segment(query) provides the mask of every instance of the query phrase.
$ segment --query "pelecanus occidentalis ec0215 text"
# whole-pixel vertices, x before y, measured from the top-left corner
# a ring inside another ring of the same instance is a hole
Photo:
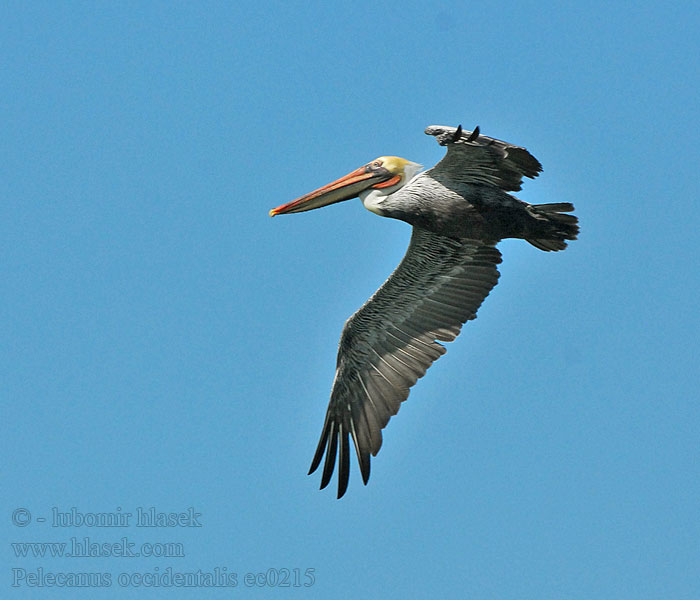
[[[316,471],[325,453],[321,489],[329,485],[338,455],[338,499],[344,495],[349,481],[350,437],[353,441],[364,484],[370,476],[370,454],[376,456],[382,444],[382,431],[408,395],[410,389],[434,361],[447,351],[441,343],[455,340],[465,322],[475,318],[477,310],[498,281],[501,256],[495,245],[504,238],[522,238],[543,251],[564,250],[567,240],[576,239],[579,228],[570,203],[528,204],[507,193],[520,190],[523,176],[534,178],[543,170],[540,163],[526,149],[479,134],[478,126],[472,133],[459,127],[431,126],[424,131],[448,149],[445,157],[434,167],[420,174],[421,165],[395,156],[383,156],[317,190],[271,210],[269,216],[306,211],[359,196],[366,208],[378,215],[402,220],[414,226],[409,247],[399,266],[367,302],[347,320],[340,338],[335,377],[322,433],[309,473]]]

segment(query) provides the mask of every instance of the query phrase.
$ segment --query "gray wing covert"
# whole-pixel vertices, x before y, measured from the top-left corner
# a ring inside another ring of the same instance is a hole
[[[522,177],[536,178],[542,170],[541,163],[524,148],[496,139],[480,135],[478,126],[474,131],[463,131],[460,126],[457,128],[445,126],[429,126],[424,132],[435,137],[439,144],[447,147],[447,154],[431,171],[432,176],[438,178],[442,176],[459,182],[489,184],[497,186],[505,191],[517,191],[521,189]]]
[[[453,341],[465,322],[476,317],[477,310],[499,278],[497,266],[502,260],[494,242],[448,238],[414,227],[409,248],[398,268],[370,299],[346,323],[340,339],[336,372],[322,434],[309,473],[316,471],[325,453],[321,490],[329,484],[338,454],[338,499],[346,492],[349,476],[350,442],[352,438],[364,483],[368,481],[370,473],[370,454],[376,456],[382,444],[382,430],[409,394],[409,389],[446,350],[438,341]]]

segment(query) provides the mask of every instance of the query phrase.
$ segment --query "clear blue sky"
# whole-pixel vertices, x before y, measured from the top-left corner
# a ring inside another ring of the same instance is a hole
[[[698,405],[698,111],[700,14],[695,3],[422,2],[349,4],[260,2],[7,2],[0,11],[0,287],[0,392],[2,399],[3,598],[277,598],[686,599],[700,598],[700,409]],[[370,214],[357,200],[300,215],[269,219],[268,211],[381,155],[394,154],[431,166],[444,151],[421,131],[429,124],[459,125],[527,147],[545,166],[541,178],[527,182],[520,198],[534,203],[573,202],[582,225],[581,238],[563,253],[545,254],[520,241],[505,241],[501,280],[478,314],[414,390],[389,426],[366,489],[354,464],[348,494],[341,501],[306,474],[325,416],[341,325],[396,267],[408,244],[409,226]],[[82,541],[181,544],[184,557],[20,557],[11,543]],[[74,508],[81,514],[156,511],[201,513],[201,527],[123,528],[52,527],[52,512]],[[215,571],[237,574],[236,589],[121,587],[119,574]],[[28,586],[45,573],[108,573],[112,586],[87,590]],[[314,570],[311,588],[245,587],[245,573],[284,574]]]

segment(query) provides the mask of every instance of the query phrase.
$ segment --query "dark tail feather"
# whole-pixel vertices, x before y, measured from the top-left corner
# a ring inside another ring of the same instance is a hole
[[[576,240],[579,231],[578,220],[576,216],[564,213],[573,212],[574,206],[569,203],[554,203],[548,204],[531,205],[530,208],[537,220],[536,233],[537,237],[529,237],[525,239],[536,248],[545,251],[557,251],[565,249],[567,245],[565,240]]]

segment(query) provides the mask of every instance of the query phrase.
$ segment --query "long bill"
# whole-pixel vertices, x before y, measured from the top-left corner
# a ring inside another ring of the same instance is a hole
[[[364,166],[328,184],[295,200],[272,209],[268,214],[272,217],[280,214],[295,213],[311,210],[356,197],[363,191],[368,188],[394,178],[392,174],[385,169],[371,170]]]

